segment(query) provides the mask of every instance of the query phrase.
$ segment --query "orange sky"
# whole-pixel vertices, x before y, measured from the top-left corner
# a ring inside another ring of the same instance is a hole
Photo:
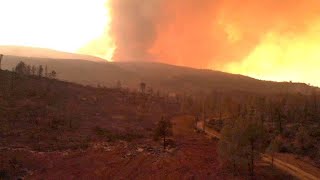
[[[111,58],[114,45],[109,35],[107,35],[108,30],[111,20],[106,0],[0,0],[0,45],[18,45],[40,47],[70,52],[80,52],[86,54],[94,55],[109,59]],[[92,46],[88,50],[87,46]]]
[[[320,1],[316,0],[212,0],[94,0],[31,0],[27,1],[15,0],[1,0],[0,20],[1,24],[0,33],[0,45],[18,45],[42,47],[71,52],[75,52],[98,56],[110,60],[151,60],[199,68],[208,68],[247,75],[261,79],[280,81],[296,81],[309,83],[320,86],[320,81],[316,78],[319,74],[317,68],[320,63],[320,35]]]

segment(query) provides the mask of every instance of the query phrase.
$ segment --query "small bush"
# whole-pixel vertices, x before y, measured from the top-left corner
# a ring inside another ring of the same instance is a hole
[[[279,147],[279,152],[284,153],[294,153],[294,149],[295,149],[292,144],[289,144],[281,143]]]
[[[0,170],[0,179],[9,179],[9,175],[7,171],[5,170]]]
[[[315,138],[320,138],[320,131],[319,127],[313,127],[315,128],[310,128],[310,133],[309,131],[310,136],[314,137]]]
[[[108,141],[112,141],[111,142],[119,140],[130,141],[141,138],[144,136],[138,133],[133,133],[117,134],[113,133],[108,130],[104,128],[99,127],[95,127],[94,130],[94,131],[96,134],[97,135],[108,140]]]
[[[209,121],[208,126],[219,132],[222,130],[224,124],[223,120],[210,120],[210,123]]]
[[[143,138],[144,136],[140,134],[134,133],[126,133],[128,134],[123,134],[117,135],[117,139],[121,140],[130,141],[137,139]]]

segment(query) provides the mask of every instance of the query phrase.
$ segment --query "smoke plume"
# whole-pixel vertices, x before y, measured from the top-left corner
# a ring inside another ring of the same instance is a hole
[[[316,0],[236,0],[111,0],[110,5],[112,19],[111,28],[111,34],[115,42],[116,48],[113,58],[115,61],[142,60],[150,60],[201,68],[207,68],[225,70],[237,73],[251,74],[246,69],[258,69],[255,65],[269,63],[273,66],[285,61],[287,65],[291,61],[287,51],[296,50],[300,48],[289,48],[293,44],[301,44],[301,51],[306,51],[305,48],[309,48],[307,40],[317,37],[320,28],[319,24],[320,1]],[[266,59],[270,53],[274,53],[269,47],[281,48],[271,57],[277,59]],[[252,53],[255,53],[255,60],[252,60]],[[316,56],[320,58],[320,52]],[[237,69],[238,65],[241,70]]]

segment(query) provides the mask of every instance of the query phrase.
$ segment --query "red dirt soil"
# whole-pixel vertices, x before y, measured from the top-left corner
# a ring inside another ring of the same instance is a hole
[[[243,176],[233,177],[230,172],[221,170],[216,150],[218,141],[207,138],[201,134],[194,132],[192,128],[193,122],[191,117],[179,117],[173,119],[174,128],[173,128],[176,147],[163,152],[161,144],[157,143],[150,139],[142,139],[128,143],[124,141],[109,143],[104,142],[91,144],[87,150],[60,151],[56,152],[38,152],[20,149],[14,150],[2,150],[1,156],[2,162],[6,162],[12,166],[22,166],[27,175],[25,179],[124,179],[245,179]],[[258,179],[271,179],[270,176],[262,176]],[[272,176],[274,180],[284,176]],[[16,158],[16,162],[12,162],[12,155]]]

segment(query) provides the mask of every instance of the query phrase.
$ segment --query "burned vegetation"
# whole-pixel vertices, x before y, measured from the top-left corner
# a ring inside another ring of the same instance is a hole
[[[19,150],[25,150],[39,152],[49,152],[77,150],[85,150],[96,143],[105,142],[110,143],[142,141],[147,138],[152,138],[157,123],[163,114],[171,115],[176,113],[179,106],[177,102],[163,95],[157,94],[150,91],[146,92],[142,89],[141,91],[132,91],[119,87],[113,88],[84,86],[72,83],[57,80],[58,73],[53,70],[49,71],[47,66],[32,66],[21,62],[11,71],[0,71],[0,143],[1,151]],[[10,176],[16,174],[3,164],[0,169],[7,170]],[[161,143],[158,148],[161,149]]]
[[[67,179],[77,174],[88,177],[131,178],[137,179],[151,178],[153,173],[162,178],[194,178],[207,179],[257,177],[264,179],[289,178],[289,176],[273,168],[273,158],[282,153],[289,153],[311,161],[315,166],[319,165],[319,94],[316,90],[309,93],[260,94],[248,92],[224,92],[216,90],[209,94],[168,93],[157,91],[144,82],[137,84],[137,90],[128,89],[119,81],[115,81],[115,87],[105,87],[97,83],[96,87],[82,85],[58,80],[59,73],[45,65],[35,66],[21,62],[11,71],[0,71],[0,178],[42,178],[52,175],[53,179],[65,177]],[[204,129],[211,129],[220,134],[220,140],[207,139],[203,134],[194,132],[201,121]],[[261,157],[264,153],[272,156],[272,166],[261,166]],[[68,166],[74,166],[71,170]]]

